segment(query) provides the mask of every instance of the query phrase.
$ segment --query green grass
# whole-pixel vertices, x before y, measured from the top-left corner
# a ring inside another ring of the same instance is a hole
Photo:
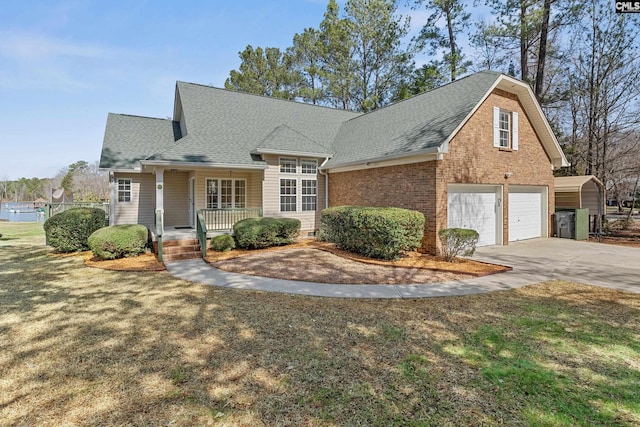
[[[77,256],[52,256],[48,248],[27,242],[43,236],[25,229],[23,237],[0,243],[0,425],[73,425],[358,426],[640,426],[640,295],[557,281],[486,295],[397,301],[327,299],[215,288],[181,281],[164,272],[126,273],[85,267]],[[11,225],[14,234],[21,225]]]
[[[8,242],[13,241],[13,243],[33,244],[34,240],[29,238],[44,238],[44,232],[43,223],[27,222],[8,222],[0,221],[0,235],[1,233],[0,242]]]

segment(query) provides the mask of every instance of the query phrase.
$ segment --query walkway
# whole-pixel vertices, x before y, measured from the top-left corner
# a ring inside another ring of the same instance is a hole
[[[640,249],[552,238],[554,239],[539,239],[514,243],[508,246],[496,246],[480,248],[472,259],[512,266],[514,271],[505,273],[459,281],[433,284],[403,285],[355,285],[315,283],[257,277],[221,271],[212,267],[201,259],[167,263],[167,269],[172,275],[189,281],[228,288],[266,291],[313,296],[344,298],[416,298],[464,295],[511,289],[551,279],[560,279],[636,292],[640,292]]]

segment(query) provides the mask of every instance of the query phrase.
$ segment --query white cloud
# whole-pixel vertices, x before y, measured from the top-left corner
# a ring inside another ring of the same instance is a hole
[[[11,59],[34,61],[45,60],[58,57],[68,57],[90,59],[114,59],[126,53],[124,50],[111,48],[93,44],[73,42],[55,38],[31,34],[16,34],[0,33],[0,54]]]

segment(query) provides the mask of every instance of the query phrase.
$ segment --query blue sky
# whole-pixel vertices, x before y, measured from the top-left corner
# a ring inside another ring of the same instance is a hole
[[[222,87],[231,69],[239,67],[238,53],[248,45],[284,47],[290,46],[293,35],[307,27],[319,27],[328,0],[237,0],[233,1],[97,0],[4,0],[0,20],[0,179],[17,179],[21,177],[52,177],[62,168],[79,160],[91,162],[99,159],[107,112],[169,118],[172,114],[175,81],[180,80]],[[414,27],[419,25],[420,13],[411,21]]]

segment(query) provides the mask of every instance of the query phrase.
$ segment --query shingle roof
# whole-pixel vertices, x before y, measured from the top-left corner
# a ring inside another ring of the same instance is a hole
[[[237,92],[184,82],[176,82],[176,98],[184,115],[187,136],[180,135],[178,121],[109,114],[100,165],[104,168],[133,168],[141,160],[247,166],[263,164],[255,152],[296,152],[334,155],[326,166],[333,167],[382,158],[409,155],[435,150],[443,144],[489,91],[501,74],[487,71],[474,74],[413,98],[364,114]]]
[[[185,118],[187,135],[175,144],[154,155],[154,160],[217,163],[240,165],[255,164],[255,158],[250,154],[264,142],[275,129],[283,125],[304,136],[296,148],[294,140],[283,135],[284,142],[294,151],[305,151],[313,141],[333,141],[341,123],[360,114],[356,113],[260,96],[182,82],[177,82],[177,88]]]
[[[501,74],[494,72],[486,71],[471,75],[428,92],[374,111],[344,123],[333,144],[334,156],[327,164],[328,167],[388,157],[396,157],[428,151],[440,147],[476,106],[491,88]]]
[[[180,124],[171,120],[119,114],[109,113],[107,121],[100,163],[100,168],[125,169],[130,169],[138,166],[138,161],[147,157],[156,151],[173,145],[180,136]]]
[[[326,156],[332,154],[332,149],[308,138],[303,134],[293,129],[286,125],[280,125],[273,130],[258,146],[256,149],[257,152],[273,152],[284,153],[288,152],[292,153],[296,152],[300,153],[313,154],[320,156]]]

